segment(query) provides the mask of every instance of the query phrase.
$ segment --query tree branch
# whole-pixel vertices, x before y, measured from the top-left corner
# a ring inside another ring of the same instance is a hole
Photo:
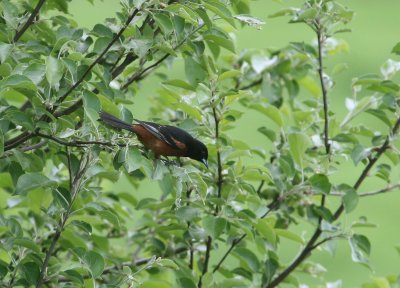
[[[367,197],[385,193],[390,192],[397,189],[398,188],[400,188],[400,183],[396,183],[398,184],[393,184],[386,187],[382,189],[376,190],[377,191],[366,192],[358,194],[359,197]],[[329,196],[337,196],[341,197],[345,195],[344,193],[334,192],[332,192],[327,195]]]
[[[56,231],[53,236],[50,246],[45,255],[44,261],[43,261],[38,280],[35,288],[40,288],[44,284],[48,266],[50,258],[53,254],[57,243],[60,237],[66,223],[69,217],[71,212],[72,206],[80,189],[81,181],[87,168],[89,163],[88,156],[82,156],[79,169],[75,176],[72,172],[71,161],[71,156],[67,147],[67,152],[68,166],[69,180],[70,186],[71,200],[69,204],[66,212],[62,214]],[[85,159],[82,157],[86,157]]]
[[[17,42],[20,38],[25,32],[33,22],[35,18],[38,14],[41,8],[45,1],[46,0],[40,0],[32,12],[30,16],[19,31],[17,31],[14,37],[14,42]]]
[[[128,26],[132,20],[137,14],[140,10],[139,9],[135,9],[130,16],[129,16],[124,25],[114,37],[107,46],[102,52],[91,64],[82,75],[78,81],[73,84],[58,100],[59,105],[61,103],[80,85],[88,74],[94,67],[103,57],[121,36]],[[52,113],[57,109],[58,105],[53,105],[55,106],[48,111]]]
[[[171,55],[170,53],[166,53],[166,54],[154,63],[143,69],[135,73],[122,85],[121,89],[127,89],[132,83],[142,79],[144,76],[145,78],[144,74],[156,67],[158,66],[166,59]],[[203,28],[205,24],[201,24],[203,25],[200,25],[195,29],[192,32],[173,48],[173,50],[177,50],[178,49],[193,35],[202,28]]]
[[[247,234],[243,233],[239,238],[233,240],[231,245],[214,268],[213,273],[217,272],[220,267],[226,259],[227,257],[232,251],[247,235]],[[278,208],[280,204],[285,198],[286,197],[277,197],[275,200],[268,205],[269,210],[260,217],[262,219],[269,215],[269,213]]]
[[[271,283],[265,285],[264,287],[270,288],[275,287],[281,283],[288,275],[302,263],[305,258],[309,256],[314,249],[319,247],[315,245],[318,239],[322,232],[319,226],[314,233],[303,249],[290,265],[283,270]],[[358,190],[358,189],[367,177],[371,169],[374,165],[379,159],[382,155],[390,146],[390,142],[392,137],[397,134],[400,126],[400,116],[396,122],[391,132],[387,137],[385,141],[377,151],[375,156],[369,160],[370,161],[363,170],[361,174],[353,186],[354,190]],[[344,207],[343,202],[335,212],[333,216],[333,221],[337,220],[344,211]]]
[[[212,243],[212,237],[210,236],[207,237],[206,246],[206,250],[205,259],[203,265],[202,273],[199,279],[197,287],[200,288],[202,287],[202,282],[203,276],[207,273],[208,269],[209,262]]]

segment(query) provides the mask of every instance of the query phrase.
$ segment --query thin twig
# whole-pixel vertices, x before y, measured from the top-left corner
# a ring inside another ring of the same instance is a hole
[[[117,146],[124,147],[127,145],[125,144],[116,144],[109,142],[93,140],[95,141],[80,141],[76,140],[72,141],[65,141],[59,138],[39,132],[37,132],[36,135],[53,141],[59,144],[70,147],[84,147],[87,145],[99,145],[112,147],[113,146]]]
[[[398,188],[400,188],[400,183],[398,183],[396,184],[390,185],[382,189],[381,189],[374,191],[366,192],[358,194],[358,197],[367,197],[385,193],[390,192],[397,189]],[[336,192],[332,192],[327,195],[329,196],[339,196],[341,197],[345,195],[345,193]]]
[[[43,140],[38,143],[32,145],[21,147],[19,150],[23,152],[32,151],[30,150],[35,150],[47,144],[48,141],[47,140]],[[13,155],[12,151],[7,151],[4,155],[0,157],[0,159],[3,159]]]
[[[33,22],[35,18],[36,17],[45,1],[46,0],[40,0],[32,12],[30,16],[25,23],[22,28],[18,31],[16,33],[13,40],[15,41],[13,42],[17,42],[20,38],[25,32]]]
[[[318,72],[323,101],[324,129],[324,141],[325,151],[330,161],[330,154],[329,131],[329,118],[328,111],[329,113],[328,102],[328,93],[324,79],[323,52],[323,47],[325,36],[323,33],[323,28],[318,18],[315,21],[315,27],[317,36],[318,50]],[[326,196],[324,193],[321,197],[320,207],[321,205],[322,209],[325,205]],[[318,226],[320,226],[323,218],[321,214],[318,220]]]

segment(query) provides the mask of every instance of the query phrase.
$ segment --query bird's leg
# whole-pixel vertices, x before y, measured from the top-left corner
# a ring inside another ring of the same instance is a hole
[[[163,162],[166,166],[175,165],[175,166],[178,165],[179,167],[179,163],[176,163],[178,162],[174,160],[170,160],[168,157],[164,156],[165,159],[163,159],[159,158],[159,160]]]

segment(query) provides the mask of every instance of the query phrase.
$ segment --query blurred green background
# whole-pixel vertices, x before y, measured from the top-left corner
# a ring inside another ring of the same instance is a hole
[[[334,78],[335,84],[329,95],[331,107],[340,120],[346,112],[344,99],[351,96],[351,81],[355,77],[370,73],[379,73],[380,67],[388,58],[399,60],[397,56],[390,53],[393,46],[400,41],[400,1],[388,0],[375,1],[371,0],[349,0],[341,2],[355,11],[355,18],[349,26],[353,32],[337,35],[347,41],[350,48],[349,52],[332,57],[326,61],[326,70],[328,74],[336,63],[347,63],[348,69]],[[373,278],[393,274],[400,275],[400,256],[396,251],[395,246],[400,244],[400,226],[396,217],[400,217],[400,190],[372,197],[361,199],[357,209],[349,215],[345,215],[339,220],[347,227],[361,216],[366,216],[370,222],[378,224],[377,228],[359,228],[357,232],[368,236],[373,246],[370,259],[372,270],[351,261],[350,250],[345,239],[340,242],[336,255],[332,256],[324,251],[316,251],[310,259],[323,264],[327,271],[325,279],[331,282],[341,279],[344,287],[357,287]],[[288,24],[288,17],[269,19],[268,15],[289,6],[299,6],[303,1],[283,1],[259,0],[251,1],[252,15],[267,21],[261,31],[249,26],[237,31],[237,49],[250,49],[279,48],[287,45],[291,42],[309,42],[315,40],[312,31],[303,24]],[[70,6],[70,12],[79,25],[91,28],[97,23],[102,23],[105,18],[113,17],[120,8],[119,0],[94,1],[94,5],[82,0],[73,0]],[[256,130],[266,120],[254,111],[247,111],[232,132],[233,137],[244,139],[251,139],[249,145],[262,147],[268,151],[270,144]],[[158,92],[160,81],[155,77],[150,77],[141,83],[140,93],[132,100],[136,103],[130,107],[135,117],[144,119],[149,118],[149,99]],[[333,178],[336,184],[344,182],[352,185],[360,173],[362,166],[355,167],[350,159]],[[133,191],[137,197],[158,197],[158,188],[156,183],[146,180],[138,191]],[[291,243],[284,243],[279,253],[284,261],[288,262],[299,252],[299,247]],[[372,191],[386,186],[382,181],[366,181],[359,192]],[[292,228],[308,238],[313,231],[310,225],[304,223]],[[315,286],[319,281],[297,273],[302,282]],[[121,190],[133,189],[126,180],[121,180],[117,184]],[[177,68],[168,74],[173,78],[183,77],[184,73]],[[371,117],[359,118],[366,125],[379,125]],[[394,181],[399,180],[400,168],[393,170]],[[336,207],[338,199],[329,199],[329,206]]]

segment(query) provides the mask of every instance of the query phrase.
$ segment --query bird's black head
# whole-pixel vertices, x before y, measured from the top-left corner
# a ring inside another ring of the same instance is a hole
[[[208,150],[205,144],[198,140],[193,138],[191,142],[188,146],[188,148],[187,157],[202,162],[208,169]]]

